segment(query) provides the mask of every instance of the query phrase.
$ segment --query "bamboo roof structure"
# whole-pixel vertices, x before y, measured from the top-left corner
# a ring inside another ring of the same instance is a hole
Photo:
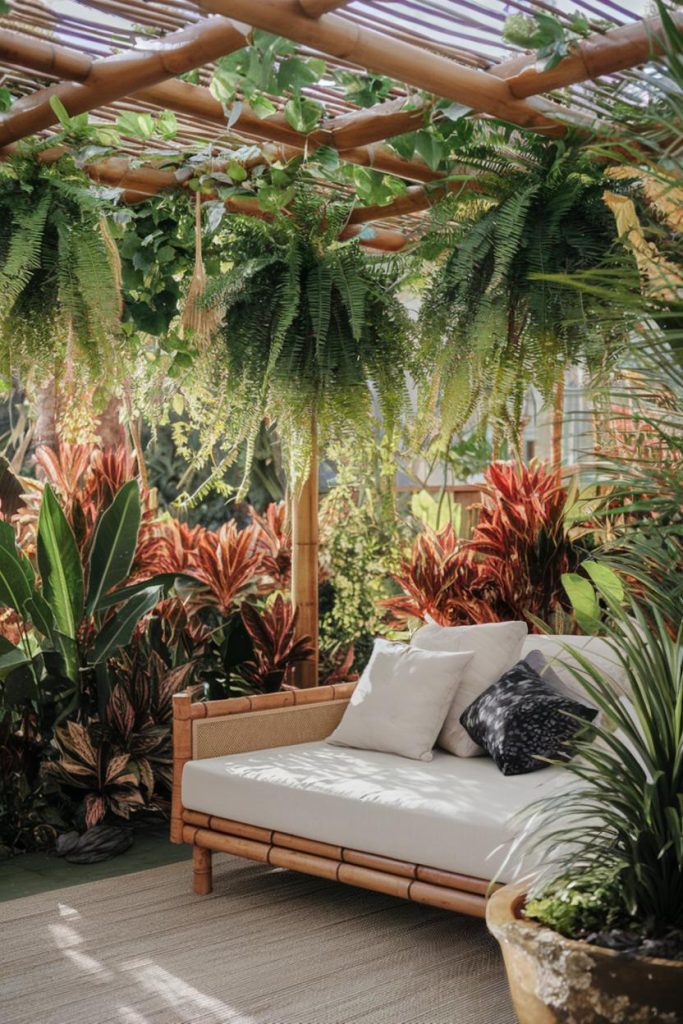
[[[121,188],[125,200],[136,201],[187,181],[191,174],[181,163],[200,151],[219,164],[248,145],[249,160],[284,161],[324,146],[337,151],[341,163],[369,167],[404,184],[392,202],[355,205],[347,231],[378,249],[397,249],[420,232],[425,211],[451,188],[462,187],[456,151],[437,170],[417,154],[407,159],[387,140],[419,129],[437,100],[448,99],[473,117],[500,121],[556,139],[571,130],[591,135],[595,128],[595,93],[620,82],[657,53],[657,20],[641,18],[645,0],[579,0],[570,4],[538,0],[398,0],[146,0],[10,0],[10,13],[0,18],[0,86],[11,96],[11,105],[0,117],[0,157],[9,155],[27,135],[48,138],[58,127],[53,96],[59,99],[70,116],[88,112],[95,123],[114,124],[123,112],[175,113],[174,136],[149,143],[122,134],[117,152],[87,162],[86,169],[94,181]],[[273,112],[265,118],[246,101],[226,107],[210,88],[217,60],[248,45],[254,28],[293,40],[298,56],[323,58],[326,68],[318,81],[303,86],[302,95],[323,105],[323,117],[311,132],[296,131],[285,115],[285,96],[271,95]],[[569,9],[581,11],[589,30],[553,68],[545,68],[533,55],[503,41],[503,26],[508,13],[551,12],[561,23],[569,23]],[[371,87],[380,75],[389,80],[377,102],[362,108],[343,85],[343,75],[351,73]],[[231,210],[259,212],[249,197],[230,199]],[[46,149],[40,159],[57,159],[61,149]],[[353,190],[342,178],[337,185],[342,195]]]

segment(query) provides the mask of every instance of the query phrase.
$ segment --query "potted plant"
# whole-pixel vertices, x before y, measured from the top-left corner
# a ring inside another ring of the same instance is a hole
[[[565,764],[575,783],[534,806],[530,818],[535,836],[520,843],[534,850],[544,868],[531,886],[506,886],[494,894],[487,908],[487,922],[502,949],[514,1005],[521,1024],[617,1024],[624,1021],[672,1024],[683,1021],[683,629],[680,620],[680,541],[677,564],[666,564],[671,546],[652,537],[651,568],[656,570],[644,584],[634,581],[627,595],[613,570],[598,562],[584,563],[593,583],[583,578],[584,587],[567,586],[584,616],[598,615],[599,605],[606,609],[603,628],[629,682],[625,692],[620,690],[582,655],[574,651],[575,673],[601,714],[591,733],[579,733],[574,742],[574,759]]]

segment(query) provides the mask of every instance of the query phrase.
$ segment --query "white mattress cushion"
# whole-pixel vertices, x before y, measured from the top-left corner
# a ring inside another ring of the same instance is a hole
[[[507,857],[512,839],[520,827],[514,816],[537,799],[572,781],[568,772],[556,767],[527,775],[505,778],[489,758],[461,759],[436,749],[432,762],[410,761],[392,754],[332,747],[323,741],[310,743],[188,762],[182,776],[182,803],[188,809],[340,846],[487,879],[495,877]],[[520,875],[521,865],[508,864],[500,879],[507,882]]]
[[[481,755],[485,752],[472,740],[460,722],[460,718],[469,705],[494,683],[521,658],[522,643],[528,632],[527,623],[519,621],[442,628],[431,621],[415,632],[410,644],[425,650],[451,651],[473,651],[473,656],[463,674],[462,679],[438,737],[438,745],[458,757],[471,757]]]

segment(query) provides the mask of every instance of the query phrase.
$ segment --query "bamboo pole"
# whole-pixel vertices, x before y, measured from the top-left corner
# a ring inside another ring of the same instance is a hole
[[[311,636],[315,653],[312,661],[297,663],[294,667],[294,683],[300,687],[312,687],[318,684],[319,617],[318,596],[318,553],[319,543],[318,520],[318,458],[317,427],[315,415],[311,416],[311,450],[308,476],[298,493],[292,498],[292,602],[298,614],[298,632]]]
[[[545,100],[523,101],[514,98],[506,81],[486,72],[472,69],[441,56],[359,25],[334,14],[326,14],[315,20],[302,14],[297,0],[263,0],[257,5],[251,0],[198,0],[199,6],[214,13],[247,19],[255,27],[280,34],[292,40],[373,71],[389,75],[416,87],[463,104],[477,112],[490,114],[517,125],[552,134],[564,135],[566,131],[565,118],[572,113],[570,109],[554,105]]]
[[[350,0],[298,0],[298,5],[304,14],[312,18],[317,18],[324,14],[340,8],[347,4]]]
[[[654,17],[612,29],[604,33],[596,33],[574,44],[569,54],[550,70],[539,69],[535,62],[521,69],[517,58],[504,62],[492,69],[492,73],[506,78],[513,96],[520,99],[617,72],[643,64],[662,53],[663,47],[662,42],[663,30],[660,18]],[[669,11],[670,15],[679,27],[683,29],[683,12]]]
[[[135,167],[126,157],[110,157],[82,167],[95,183],[121,188],[124,202],[137,203],[150,198],[166,189],[182,187],[185,179],[176,173],[148,166]],[[383,251],[401,251],[409,240],[401,233],[373,225],[349,224],[340,233],[340,240],[357,237],[363,247]],[[230,212],[269,220],[274,215],[261,209],[256,198],[248,196],[233,196],[225,200],[225,205]],[[37,157],[41,162],[54,163],[68,152],[62,146],[38,152]],[[17,150],[13,144],[0,153],[0,159],[9,157]],[[207,194],[204,198],[213,198]]]
[[[66,47],[44,42],[11,30],[0,29],[0,57],[10,63],[86,83],[90,76],[100,76],[102,61],[95,61]],[[123,94],[150,104],[216,124],[224,129],[226,125],[226,115],[223,105],[215,99],[208,88],[173,79],[130,91],[128,83]],[[276,113],[263,120],[245,102],[232,126],[233,130],[256,139],[281,144],[282,150],[274,156],[287,160],[305,151],[311,152],[320,145],[336,145],[331,128],[324,126],[307,135],[292,129],[283,114]],[[443,174],[431,170],[421,158],[405,161],[387,146],[351,146],[348,135],[344,141],[343,160],[372,167],[379,171],[422,182],[437,180]],[[4,118],[0,117],[0,141],[3,126],[14,111],[22,109],[18,102]],[[70,113],[79,112],[63,94],[62,99]],[[92,109],[103,104],[91,95]],[[49,95],[58,94],[59,87],[53,87]],[[42,93],[35,93],[32,98],[40,97]],[[87,101],[82,95],[81,105]]]
[[[564,369],[557,383],[554,398],[552,421],[551,442],[551,464],[553,469],[560,469],[562,462],[562,447],[564,416],[565,382],[565,375]]]
[[[80,114],[203,65],[247,45],[250,28],[223,18],[205,21],[164,37],[154,49],[131,50],[92,62],[87,74],[81,82],[66,81],[38,91],[17,101],[8,112],[0,117],[0,147],[53,125],[58,119],[50,103],[54,96],[62,102],[70,115]],[[49,53],[43,43],[40,48],[40,61],[57,60],[56,46]]]
[[[431,105],[420,97],[411,98],[411,109],[406,109],[407,96],[382,102],[360,111],[355,111],[323,122],[323,127],[330,131],[332,144],[340,151],[370,144],[377,141],[417,130],[423,127],[426,113]]]

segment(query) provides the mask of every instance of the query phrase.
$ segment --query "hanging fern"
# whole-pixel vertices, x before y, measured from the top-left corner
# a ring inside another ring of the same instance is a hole
[[[117,264],[103,219],[104,201],[89,186],[88,179],[67,158],[48,168],[32,158],[14,158],[0,165],[0,219],[4,227],[0,237],[0,355],[3,367],[52,375],[60,370],[68,354],[84,356],[91,369],[98,368],[102,377],[112,373],[112,341],[118,330],[121,304],[117,273]]]
[[[438,389],[432,389],[431,402],[437,405],[445,434],[462,426],[473,413],[492,424],[496,432],[517,440],[525,395],[532,383],[548,401],[568,362],[584,362],[592,370],[602,363],[616,335],[623,335],[626,326],[613,324],[608,331],[585,296],[538,276],[590,269],[608,262],[616,236],[614,221],[601,196],[608,184],[599,165],[575,147],[530,138],[514,154],[507,150],[506,175],[496,178],[489,173],[496,162],[495,152],[481,160],[490,194],[458,199],[456,208],[446,206],[424,248],[430,257],[441,251],[441,259],[427,289],[421,312],[423,358],[439,365]]]
[[[369,427],[376,401],[384,431],[392,433],[406,396],[406,375],[411,359],[410,321],[396,294],[399,268],[385,257],[368,255],[356,241],[338,242],[338,236],[349,212],[344,204],[329,204],[301,187],[287,213],[267,222],[245,217],[229,217],[222,241],[227,272],[208,286],[208,302],[221,304],[225,314],[217,334],[193,372],[194,398],[189,398],[204,437],[215,445],[219,429],[229,428],[232,443],[241,438],[252,444],[263,418],[276,419],[280,435],[293,459],[293,479],[300,482],[308,463],[312,417],[316,418],[322,442]]]

